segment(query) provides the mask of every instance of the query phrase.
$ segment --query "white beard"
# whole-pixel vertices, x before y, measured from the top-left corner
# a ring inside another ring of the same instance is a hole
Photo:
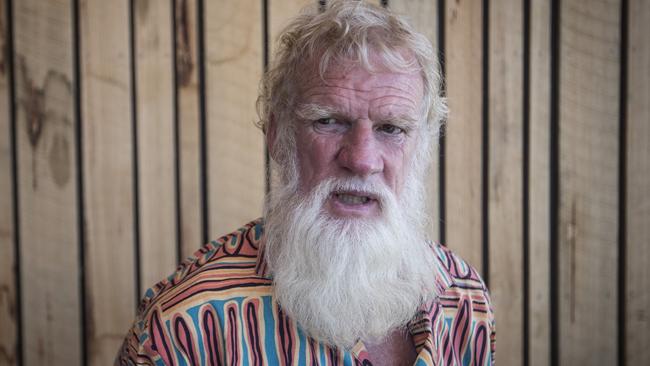
[[[358,340],[375,341],[404,326],[412,319],[421,305],[435,297],[435,265],[434,254],[425,239],[424,228],[423,190],[417,178],[411,176],[407,181],[398,205],[396,198],[385,185],[371,184],[355,179],[347,180],[327,180],[307,194],[299,193],[297,180],[276,187],[269,197],[265,211],[266,260],[273,277],[275,298],[288,316],[298,323],[299,327],[310,336],[332,346],[350,349]],[[324,204],[332,192],[340,189],[373,192],[379,197],[381,216],[372,219],[352,218],[343,219],[333,217],[325,211]]]

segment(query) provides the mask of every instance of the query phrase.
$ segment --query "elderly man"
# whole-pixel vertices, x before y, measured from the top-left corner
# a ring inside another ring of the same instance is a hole
[[[201,248],[192,259],[184,262],[177,272],[148,291],[117,360],[120,364],[259,365],[492,365],[494,358],[494,319],[486,287],[474,269],[445,248],[426,240],[423,177],[446,108],[439,87],[440,82],[430,42],[389,10],[355,1],[329,1],[325,9],[308,9],[299,16],[283,31],[275,61],[263,79],[258,105],[276,178],[265,208],[265,216]]]

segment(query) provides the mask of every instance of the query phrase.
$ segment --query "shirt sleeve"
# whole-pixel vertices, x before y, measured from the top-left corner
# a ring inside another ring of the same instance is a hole
[[[489,294],[482,281],[476,286],[466,283],[456,283],[445,291],[438,299],[437,308],[432,319],[432,328],[434,348],[434,359],[439,360],[434,364],[455,365],[472,365],[491,366],[495,364],[495,345],[496,335],[494,314]]]
[[[160,314],[160,307],[156,304],[158,296],[173,285],[172,279],[183,271],[185,267],[185,263],[179,267],[175,273],[148,289],[145,293],[138,307],[136,318],[131,327],[126,335],[121,347],[118,351],[114,364],[123,366],[128,365],[164,365],[168,364],[169,358],[163,356],[170,356],[170,351],[171,345],[170,338],[165,329]],[[167,346],[165,347],[160,347],[164,352],[161,354],[158,350],[158,346]]]
[[[171,338],[165,329],[159,315],[159,311],[155,310],[147,313],[146,317],[140,313],[129,330],[116,357],[115,365],[125,366],[140,365],[167,365],[173,363]]]
[[[154,365],[156,364],[153,359],[154,355],[147,352],[144,344],[140,341],[142,330],[142,322],[137,318],[133,325],[129,330],[116,356],[114,364],[116,366]]]

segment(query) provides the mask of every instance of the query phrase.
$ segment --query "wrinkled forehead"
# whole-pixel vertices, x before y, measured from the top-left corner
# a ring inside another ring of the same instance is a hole
[[[369,67],[355,60],[347,60],[331,62],[323,69],[318,61],[312,61],[305,64],[302,69],[296,72],[297,80],[296,96],[295,101],[299,103],[304,102],[306,97],[321,93],[327,93],[344,94],[354,92],[365,92],[365,96],[378,98],[384,95],[395,95],[408,98],[413,103],[412,107],[416,109],[415,113],[419,112],[424,96],[424,82],[421,72],[417,69],[395,70],[384,65],[379,58],[373,55],[369,60],[371,63]]]

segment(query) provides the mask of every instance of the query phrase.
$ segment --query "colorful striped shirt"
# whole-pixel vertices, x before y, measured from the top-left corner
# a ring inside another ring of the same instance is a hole
[[[263,231],[262,219],[251,222],[234,232],[204,246],[180,265],[176,272],[147,291],[139,307],[136,320],[128,333],[116,360],[116,364],[131,365],[371,365],[364,345],[360,341],[349,351],[329,347],[310,338],[281,310],[272,295],[272,281],[266,270],[261,242]],[[421,307],[419,312],[407,326],[417,353],[416,365],[494,365],[495,338],[494,317],[486,286],[475,270],[445,247],[435,244],[431,246],[437,257],[437,298]]]

